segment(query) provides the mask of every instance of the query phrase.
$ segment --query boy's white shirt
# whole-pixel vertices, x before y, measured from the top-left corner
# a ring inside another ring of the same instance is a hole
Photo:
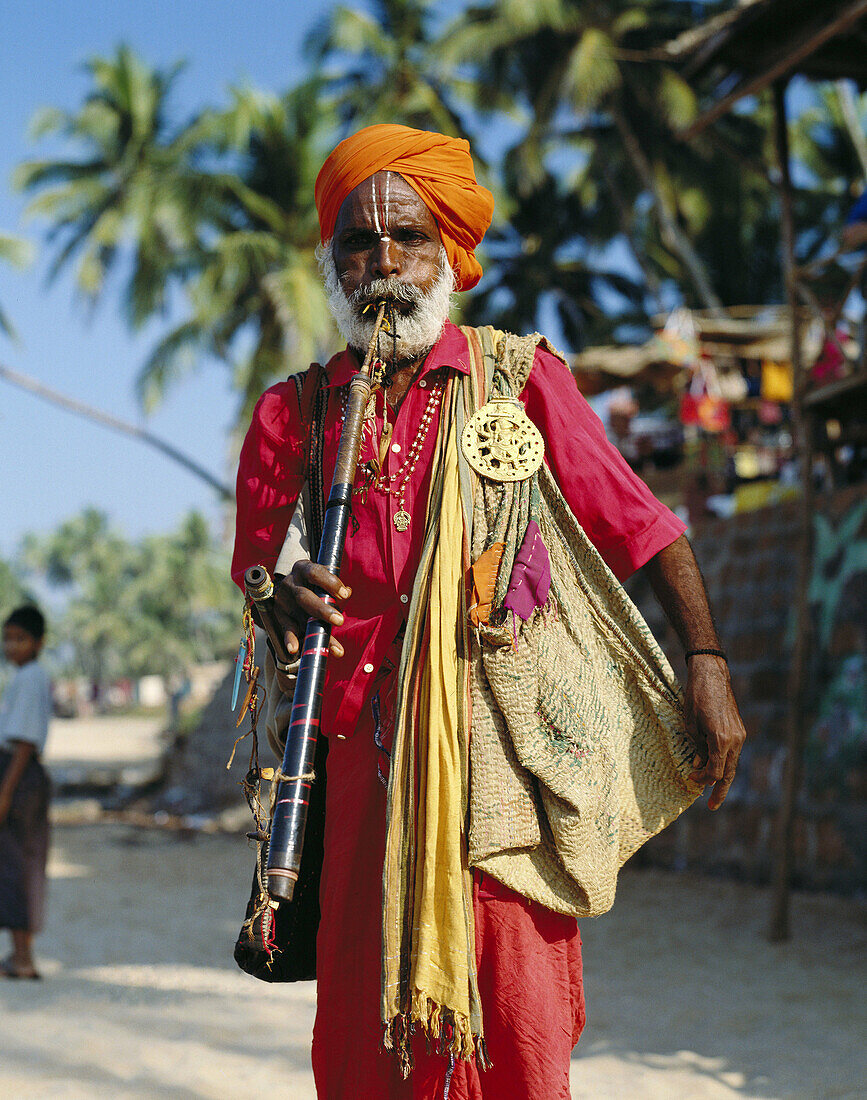
[[[0,699],[0,746],[10,750],[14,741],[25,741],[34,745],[38,754],[43,752],[48,734],[48,727],[52,709],[51,687],[48,675],[37,659],[17,668]]]

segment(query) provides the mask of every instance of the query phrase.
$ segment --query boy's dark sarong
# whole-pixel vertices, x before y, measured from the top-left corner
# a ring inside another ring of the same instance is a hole
[[[7,820],[0,826],[0,927],[37,933],[42,928],[46,879],[46,865],[49,837],[48,808],[50,785],[45,770],[35,757],[31,757],[14,793]],[[0,749],[0,778],[4,775],[11,762],[12,754]]]

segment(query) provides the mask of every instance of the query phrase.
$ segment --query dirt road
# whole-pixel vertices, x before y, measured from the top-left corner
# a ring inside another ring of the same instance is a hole
[[[96,823],[55,829],[48,926],[37,947],[45,980],[39,983],[0,982],[0,1096],[5,1100],[169,1097],[173,1100],[226,1100],[253,1095],[292,1100],[314,1097],[308,1051],[315,995],[312,982],[293,987],[265,986],[236,971],[230,955],[252,868],[244,840],[218,835],[191,835]],[[730,883],[633,870],[624,874],[613,913],[583,927],[589,1022],[572,1064],[574,1100],[691,1100],[742,1097],[856,1098],[865,1095],[865,931],[862,907],[833,898],[797,896],[794,907],[795,941],[771,948],[763,938],[767,906],[765,893]]]

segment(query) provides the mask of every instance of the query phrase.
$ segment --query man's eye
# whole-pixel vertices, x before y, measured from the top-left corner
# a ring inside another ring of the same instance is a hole
[[[373,238],[368,234],[359,233],[350,235],[343,240],[344,247],[350,250],[355,251],[363,250],[372,247],[373,243]]]

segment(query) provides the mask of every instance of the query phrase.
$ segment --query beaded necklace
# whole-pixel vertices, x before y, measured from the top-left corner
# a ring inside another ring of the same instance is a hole
[[[365,482],[357,491],[365,495],[372,488],[395,498],[398,508],[393,517],[394,525],[399,532],[407,531],[411,521],[411,515],[406,507],[405,500],[407,490],[444,391],[444,381],[441,377],[434,384],[414,438],[400,467],[391,474],[383,475],[381,471],[385,455],[380,450],[380,459],[365,462]],[[390,438],[390,427],[387,423],[387,409],[384,409],[385,428],[383,434],[384,441]]]

